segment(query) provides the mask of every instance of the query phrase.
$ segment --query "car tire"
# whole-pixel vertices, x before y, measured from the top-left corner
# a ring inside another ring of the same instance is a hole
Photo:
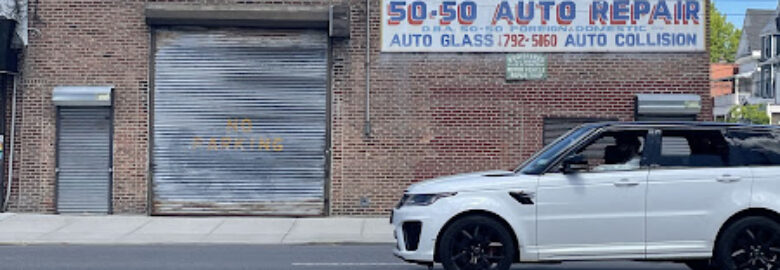
[[[686,266],[692,270],[717,270],[717,268],[712,265],[710,260],[706,259],[707,260],[697,260],[685,261]]]
[[[438,249],[439,258],[445,270],[462,270],[466,269],[481,270],[506,270],[510,268],[516,255],[517,249],[508,228],[491,217],[474,215],[460,218],[447,227],[442,234]]]
[[[717,241],[714,253],[714,260],[719,269],[728,270],[759,269],[773,270],[774,269],[780,269],[780,224],[774,220],[764,217],[747,217],[733,223],[727,227]]]

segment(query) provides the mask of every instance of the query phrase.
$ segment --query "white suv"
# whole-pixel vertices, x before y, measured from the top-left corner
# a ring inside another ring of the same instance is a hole
[[[405,260],[431,266],[438,261],[447,269],[507,269],[515,262],[554,262],[568,260],[622,259],[684,262],[693,269],[780,269],[780,132],[780,128],[712,123],[638,123],[600,123],[583,125],[569,132],[547,146],[514,171],[487,171],[439,178],[411,185],[391,215],[398,244],[393,254]]]

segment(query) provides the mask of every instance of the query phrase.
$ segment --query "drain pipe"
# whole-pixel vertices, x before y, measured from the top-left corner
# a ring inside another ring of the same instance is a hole
[[[8,183],[5,196],[2,207],[3,212],[7,211],[8,206],[8,202],[10,198],[12,186],[13,172],[14,150],[15,127],[16,121],[17,88],[18,82],[17,76],[10,75],[13,76],[12,109],[10,136],[9,141],[10,149],[8,157]]]
[[[370,56],[371,44],[370,46],[371,34],[371,28],[370,7],[371,9],[370,0],[366,0],[366,46],[365,73],[366,77],[365,102],[365,123],[364,130],[366,138],[370,138],[371,134],[370,111],[370,95],[371,85],[370,78],[371,80],[370,69],[371,61]]]

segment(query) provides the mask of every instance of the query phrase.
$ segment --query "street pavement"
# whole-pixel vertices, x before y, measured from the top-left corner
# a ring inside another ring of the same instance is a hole
[[[425,270],[425,267],[405,263],[391,255],[391,244],[335,245],[191,245],[60,245],[0,246],[0,269],[48,270],[73,269],[86,270],[125,269],[129,270],[140,269],[183,270],[217,269],[221,270],[242,269],[273,270],[333,270],[350,269],[373,270]],[[512,269],[521,270],[671,270],[687,270],[682,264],[646,262],[577,262],[554,265],[515,265]],[[435,269],[443,269],[438,264]]]
[[[392,228],[386,217],[368,218],[338,217],[316,218],[221,217],[175,217],[104,215],[100,216],[78,215],[56,215],[0,213],[0,244],[107,244],[118,245],[157,244],[283,244],[332,243],[393,243]]]
[[[344,217],[310,218],[218,217],[162,217],[113,215],[99,216],[26,214],[0,213],[0,270],[11,269],[190,269],[326,270],[330,269],[425,270],[425,267],[406,263],[392,256],[393,241],[392,228],[386,217],[370,218],[350,218]],[[560,269],[593,270],[628,269],[651,270],[680,270],[688,269],[679,264],[664,263],[610,262],[579,262],[554,265],[516,265],[513,269],[533,270]]]

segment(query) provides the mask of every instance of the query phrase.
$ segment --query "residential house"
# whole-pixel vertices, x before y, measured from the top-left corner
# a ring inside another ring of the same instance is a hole
[[[716,120],[721,120],[725,119],[726,115],[733,106],[743,104],[769,104],[774,103],[773,94],[766,91],[766,86],[762,84],[762,65],[766,60],[767,51],[764,50],[765,45],[764,32],[770,22],[775,23],[776,10],[752,9],[747,9],[735,62],[738,66],[738,70],[737,74],[725,77],[713,77],[715,82],[729,81],[733,82],[734,88],[732,93],[727,95],[722,95],[714,98],[714,103],[713,114]]]

